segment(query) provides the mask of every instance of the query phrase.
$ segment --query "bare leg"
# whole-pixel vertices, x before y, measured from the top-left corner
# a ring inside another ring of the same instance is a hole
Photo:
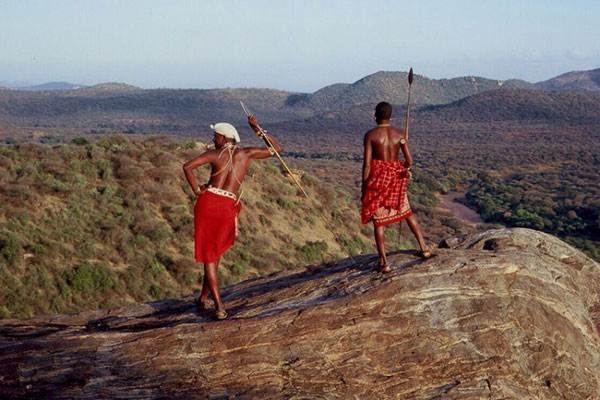
[[[407,222],[410,228],[414,235],[417,240],[420,247],[423,252],[427,250],[425,242],[422,235],[417,221],[415,216],[411,214],[411,216],[407,218]]]
[[[203,285],[201,293],[196,302],[196,307],[197,311],[202,312],[206,311],[205,303],[209,293],[209,287],[208,283],[207,274],[205,273],[203,277]]]
[[[374,234],[376,243],[380,258],[380,263],[379,261],[380,266],[387,265],[387,261],[385,251],[385,235],[384,226],[374,226]]]
[[[207,281],[207,285],[209,289],[216,306],[217,311],[224,311],[224,307],[221,301],[219,292],[218,283],[217,269],[218,265],[218,261],[211,263],[205,263],[204,267],[205,269],[205,278]]]

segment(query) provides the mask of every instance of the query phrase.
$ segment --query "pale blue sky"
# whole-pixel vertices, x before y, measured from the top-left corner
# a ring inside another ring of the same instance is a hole
[[[391,1],[296,1],[274,0],[245,1],[119,0],[0,0],[0,81],[29,81],[33,83],[56,81],[89,84],[112,81],[124,82],[146,88],[165,87],[264,87],[311,92],[331,83],[356,81],[366,75],[382,70],[406,70],[413,65],[416,73],[433,78],[445,78],[472,75],[496,79],[518,78],[536,82],[568,71],[600,68],[600,0],[519,0]]]

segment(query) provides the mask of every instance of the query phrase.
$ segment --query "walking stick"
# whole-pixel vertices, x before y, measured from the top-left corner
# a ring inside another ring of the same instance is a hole
[[[405,140],[409,139],[408,138],[409,121],[410,109],[410,102],[411,88],[413,81],[413,69],[411,66],[408,76],[408,92],[407,107],[405,125]],[[401,222],[398,226],[399,241],[400,240],[402,233],[402,226]]]
[[[271,142],[266,134],[266,130],[259,126],[258,125],[259,132],[257,133],[259,137],[263,140],[269,149],[275,154],[290,177],[295,184],[309,201],[310,204],[314,201],[308,194],[304,189],[300,183],[294,176],[292,172],[287,165],[275,148]],[[334,238],[342,245],[342,242],[337,234],[333,230],[329,228],[329,225],[327,221],[317,209],[314,204],[311,204],[313,209],[321,219],[324,225],[329,232],[333,234]],[[252,115],[245,106],[241,100],[240,103],[246,115],[249,117]],[[350,253],[351,252],[347,252],[348,255],[354,264],[354,265],[358,265],[358,264]]]

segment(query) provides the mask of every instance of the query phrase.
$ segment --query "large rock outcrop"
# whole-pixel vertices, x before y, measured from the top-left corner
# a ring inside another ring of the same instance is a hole
[[[194,297],[71,315],[46,316],[25,320],[0,321],[0,391],[3,398],[36,397],[69,398],[279,398],[310,399],[387,398],[414,399],[600,399],[600,265],[556,238],[528,229],[503,229],[444,240],[433,259],[421,260],[411,252],[398,252],[389,256],[394,271],[384,276],[372,271],[376,256],[356,256],[357,266],[350,259],[333,264],[286,271],[233,286],[223,292],[230,319],[217,322],[192,310]]]

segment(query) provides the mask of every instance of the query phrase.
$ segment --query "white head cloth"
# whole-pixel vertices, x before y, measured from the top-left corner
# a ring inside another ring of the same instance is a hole
[[[240,138],[238,133],[235,127],[228,123],[222,122],[209,126],[213,131],[231,139],[234,139],[236,143],[240,143]]]

